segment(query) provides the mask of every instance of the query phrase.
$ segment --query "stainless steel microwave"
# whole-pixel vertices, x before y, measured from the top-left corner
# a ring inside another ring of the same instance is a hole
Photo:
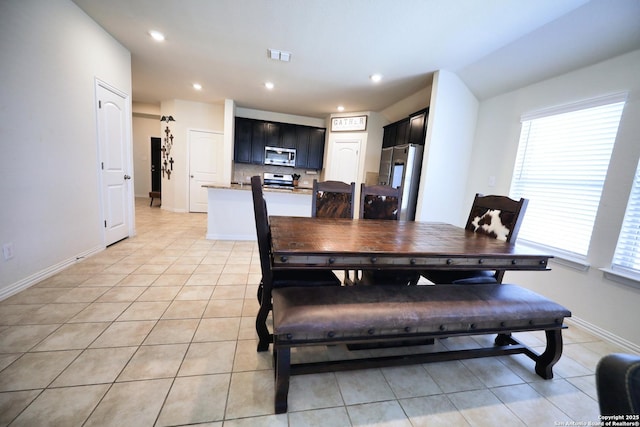
[[[295,167],[296,163],[296,149],[273,147],[266,146],[265,148],[264,165],[273,165]]]

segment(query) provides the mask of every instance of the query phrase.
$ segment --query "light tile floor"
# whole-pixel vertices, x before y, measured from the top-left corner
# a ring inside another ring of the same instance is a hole
[[[595,364],[605,354],[621,350],[573,326],[565,331],[564,354],[555,368],[555,379],[546,381],[533,374],[533,362],[523,355],[292,377],[287,414],[273,415],[274,377],[269,352],[257,353],[254,317],[258,307],[255,294],[261,276],[256,243],[206,240],[206,214],[176,214],[148,206],[148,199],[136,201],[137,236],[124,240],[7,299],[0,303],[0,426],[153,426],[198,425],[234,427],[249,426],[555,426],[575,422],[598,421],[598,409],[594,375]],[[340,347],[307,349],[293,354],[299,358],[339,357],[347,351]],[[438,341],[437,346],[463,348],[478,341],[487,342],[493,338],[481,336]],[[535,348],[542,345],[543,334],[527,333],[518,337]]]

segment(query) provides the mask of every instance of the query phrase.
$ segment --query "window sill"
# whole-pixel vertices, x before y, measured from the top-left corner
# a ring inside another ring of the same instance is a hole
[[[599,270],[603,272],[604,278],[613,281],[629,286],[640,288],[640,276],[625,272],[614,270],[610,268],[600,268]]]
[[[589,270],[590,264],[583,260],[580,260],[562,255],[554,255],[554,258],[550,259],[551,262],[565,266],[576,270],[585,272]]]
[[[580,271],[589,271],[590,265],[585,258],[571,254],[571,253],[560,251],[556,249],[522,240],[519,240],[517,244],[520,246],[524,246],[537,251],[541,251],[554,256],[548,261]]]

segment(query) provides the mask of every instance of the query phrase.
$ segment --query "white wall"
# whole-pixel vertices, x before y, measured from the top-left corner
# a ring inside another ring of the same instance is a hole
[[[368,112],[367,135],[367,144],[365,148],[362,181],[369,185],[378,184],[378,177],[384,132],[383,127],[390,123],[382,114],[374,112]]]
[[[202,130],[218,132],[224,132],[225,116],[225,104],[211,104],[179,100],[171,100],[161,102],[161,115],[172,115],[176,121],[168,123],[174,138],[170,156],[174,159],[173,170],[169,178],[166,174],[162,179],[162,209],[178,212],[189,212],[189,180],[188,135],[189,130]],[[165,135],[164,130],[167,126],[166,122],[158,122],[161,137],[163,142]]]
[[[414,94],[397,102],[381,111],[380,114],[388,120],[388,124],[402,119],[417,111],[421,110],[429,106],[431,101],[433,81],[430,81],[428,85]]]
[[[312,117],[286,114],[268,111],[245,108],[236,106],[235,111],[236,116],[245,118],[293,124],[316,127],[327,127],[324,119],[321,119]]]
[[[586,273],[555,263],[551,265],[552,271],[547,273],[512,272],[506,274],[505,281],[522,284],[561,303],[571,310],[578,321],[618,343],[640,349],[640,288],[620,284],[603,278],[603,274],[598,268],[609,268],[640,153],[640,50],[484,101],[480,105],[473,152],[466,188],[466,197],[469,206],[475,192],[508,194],[519,138],[521,114],[528,112],[622,91],[630,91],[622,118],[600,204],[588,256],[591,267]],[[488,185],[489,176],[497,177],[494,188]]]
[[[464,195],[467,179],[467,171],[471,162],[472,147],[477,115],[478,101],[459,78],[451,72],[441,70],[435,73],[432,90],[426,136],[416,213],[416,221],[442,221],[464,226],[468,207]]]
[[[33,1],[0,1],[0,110],[3,114],[0,129],[0,152],[3,160],[0,172],[0,244],[14,243],[15,258],[7,261],[0,257],[0,300],[75,261],[76,257],[101,249],[103,245],[98,181],[95,80],[99,79],[127,94],[131,93],[131,54],[69,0]]]
[[[136,197],[148,197],[148,194],[151,190],[151,137],[161,138],[162,136],[158,125],[160,118],[160,105],[136,103],[134,102],[132,107],[133,109],[133,121],[132,125],[133,137],[133,148],[134,170],[133,178],[134,186],[134,193]]]

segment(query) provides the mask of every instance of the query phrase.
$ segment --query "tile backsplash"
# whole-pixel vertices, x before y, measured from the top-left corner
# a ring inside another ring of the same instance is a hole
[[[241,183],[249,184],[251,176],[258,175],[262,176],[264,172],[291,174],[300,174],[299,185],[300,188],[312,188],[314,179],[322,180],[320,171],[317,173],[303,169],[278,166],[244,164],[238,163],[234,163],[232,183]]]

